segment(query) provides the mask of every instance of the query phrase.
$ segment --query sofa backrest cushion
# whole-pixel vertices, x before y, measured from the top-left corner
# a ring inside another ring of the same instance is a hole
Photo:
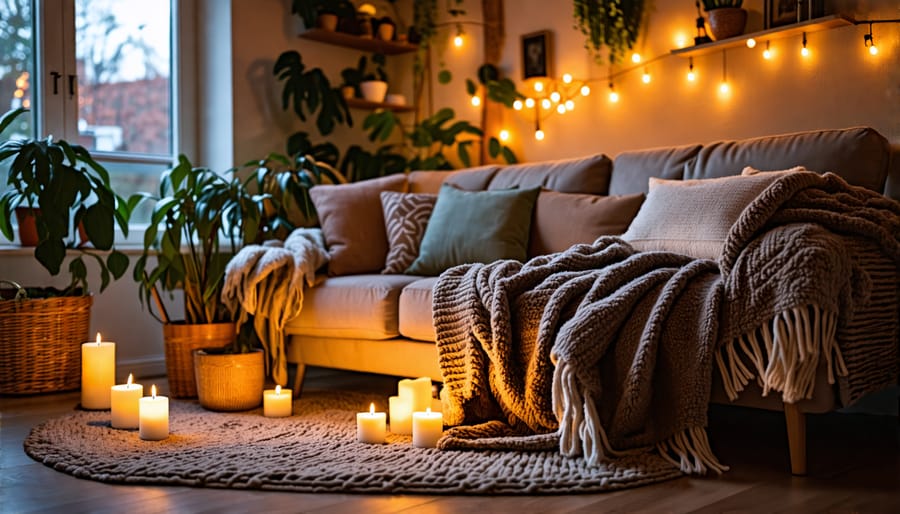
[[[653,177],[665,179],[683,179],[685,165],[699,153],[701,146],[696,144],[682,146],[653,148],[652,149],[623,152],[616,156],[613,165],[609,189],[609,195],[618,195],[648,192],[648,178]]]
[[[494,165],[486,165],[478,167],[446,171],[413,171],[408,174],[409,192],[414,193],[423,193],[438,194],[443,183],[447,183],[463,190],[474,191],[485,190],[500,166]]]
[[[427,276],[435,276],[454,266],[469,263],[488,263],[503,259],[513,259],[521,261],[526,260],[529,234],[533,210],[539,192],[539,188],[490,191],[463,191],[445,183],[442,187],[421,243],[418,256],[405,273]]]
[[[538,195],[532,220],[528,251],[528,257],[561,252],[578,243],[591,243],[602,235],[619,235],[625,232],[644,200],[644,193],[629,195],[615,196],[563,193],[545,190]]]
[[[759,173],[751,175],[692,180],[668,180],[649,178],[649,192],[637,215],[622,238],[641,251],[668,251],[698,258],[717,259],[720,255],[729,231],[744,209],[764,190],[785,173]]]
[[[380,193],[384,191],[405,191],[407,186],[406,174],[396,174],[384,177],[339,185],[318,185],[310,188],[309,193],[318,215],[329,254],[328,274],[333,276],[363,273],[377,273],[384,267],[388,246]]]
[[[577,193],[606,194],[609,187],[611,160],[605,154],[596,154],[591,156],[580,158],[510,165],[502,167],[496,173],[488,186],[489,190],[509,189],[514,187],[527,188],[540,187],[558,192]]]
[[[831,172],[836,173],[853,185],[857,185],[883,193],[890,160],[890,147],[888,141],[874,129],[865,126],[845,129],[813,131],[733,141],[722,141],[704,146],[695,160],[686,165],[684,179],[713,178],[740,174],[745,165],[759,169],[785,169],[800,165],[818,173]]]

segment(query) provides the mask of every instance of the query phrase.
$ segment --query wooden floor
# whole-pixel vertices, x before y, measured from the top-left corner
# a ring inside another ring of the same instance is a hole
[[[614,493],[586,495],[477,497],[466,496],[308,494],[173,487],[110,485],[74,478],[31,460],[21,446],[31,427],[41,421],[71,411],[80,398],[77,392],[52,395],[0,398],[0,511],[14,513],[32,512],[97,513],[217,512],[424,513],[468,513],[664,512],[900,512],[900,433],[896,417],[838,413],[808,417],[810,476],[793,478],[789,473],[783,414],[735,407],[713,406],[710,415],[710,436],[718,457],[732,469],[721,477],[685,478]],[[305,387],[384,392],[385,396],[396,390],[396,379],[362,374],[309,369]]]

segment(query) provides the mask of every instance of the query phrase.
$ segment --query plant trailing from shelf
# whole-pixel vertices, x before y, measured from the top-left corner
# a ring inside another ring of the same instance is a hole
[[[38,238],[34,256],[51,275],[57,275],[69,249],[81,253],[69,262],[70,283],[60,295],[89,294],[85,256],[97,261],[100,271],[102,293],[112,279],[119,279],[127,271],[129,257],[114,248],[115,224],[127,235],[130,213],[142,198],[137,194],[127,201],[117,195],[111,187],[108,171],[96,162],[84,147],[49,137],[43,139],[7,140],[0,143],[0,161],[11,159],[7,175],[8,190],[0,196],[0,230],[6,238],[13,240],[11,218],[16,208],[22,206],[33,209]],[[0,120],[0,133],[27,109],[20,108],[6,113]],[[74,228],[82,226],[87,239],[93,249],[83,245],[75,246]]]
[[[487,99],[501,104],[508,108],[512,108],[515,100],[523,100],[527,97],[516,89],[514,82],[507,78],[501,78],[499,70],[497,67],[491,64],[485,64],[480,67],[477,75],[479,82],[485,89]],[[466,79],[466,88],[468,95],[473,96],[477,94],[478,87],[472,79]]]
[[[338,89],[332,87],[324,72],[319,68],[306,69],[300,54],[292,49],[281,54],[276,61],[273,72],[284,84],[282,95],[282,108],[286,109],[293,104],[293,110],[302,121],[306,121],[308,113],[316,116],[316,125],[322,135],[329,135],[339,123],[352,126],[352,118],[345,100]]]
[[[645,0],[574,0],[574,18],[576,26],[587,37],[585,45],[593,54],[595,59],[598,63],[602,63],[602,50],[605,46],[608,51],[607,57],[610,64],[615,64],[621,61],[625,55],[636,43],[643,25]]]

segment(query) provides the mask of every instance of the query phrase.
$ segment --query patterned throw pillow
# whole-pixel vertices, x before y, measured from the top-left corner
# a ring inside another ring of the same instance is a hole
[[[382,274],[399,274],[404,272],[412,263],[418,255],[421,242],[437,198],[436,194],[385,192],[380,193],[389,248]]]

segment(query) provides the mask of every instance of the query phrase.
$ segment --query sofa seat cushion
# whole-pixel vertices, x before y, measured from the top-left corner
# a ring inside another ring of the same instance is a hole
[[[301,313],[287,324],[286,329],[287,334],[343,338],[386,339],[395,337],[399,334],[398,307],[401,290],[407,285],[417,280],[420,277],[401,275],[373,275],[351,275],[327,278],[324,282],[305,291]]]
[[[436,338],[432,315],[432,290],[439,277],[426,277],[415,281],[405,287],[400,295],[399,304],[399,331],[401,335],[410,339],[434,342]]]

